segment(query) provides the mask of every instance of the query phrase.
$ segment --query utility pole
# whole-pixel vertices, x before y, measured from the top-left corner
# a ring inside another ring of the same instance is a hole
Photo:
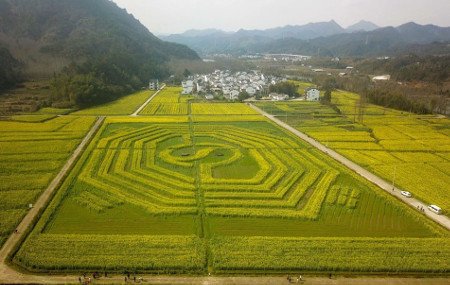
[[[395,185],[396,173],[397,165],[394,165],[394,173],[392,185],[392,191],[396,190],[395,189]]]

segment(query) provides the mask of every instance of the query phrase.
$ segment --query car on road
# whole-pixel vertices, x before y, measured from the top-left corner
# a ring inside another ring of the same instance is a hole
[[[401,191],[401,194],[406,197],[409,198],[413,197],[411,196],[413,195],[409,192],[405,191]]]
[[[428,208],[428,209],[436,214],[440,215],[441,213],[442,215],[442,209],[439,207],[435,205],[430,205]]]

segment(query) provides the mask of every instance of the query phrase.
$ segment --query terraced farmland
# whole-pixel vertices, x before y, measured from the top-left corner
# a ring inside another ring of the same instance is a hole
[[[298,269],[315,271],[330,270],[388,271],[449,271],[449,264],[445,262],[450,255],[450,245],[447,232],[280,128],[264,120],[243,122],[223,121],[203,122],[185,121],[169,122],[167,118],[143,118],[109,118],[15,257],[14,262],[31,270],[71,271],[94,270],[122,271],[129,269],[151,272],[203,273],[220,272],[288,271]],[[305,248],[305,252],[331,251],[337,242],[335,237],[340,237],[341,250],[333,254],[334,262],[329,261],[330,254],[317,254],[314,262],[298,257],[294,263],[290,252],[302,257],[297,246]],[[432,252],[442,253],[437,262],[420,263],[422,252],[408,246],[408,241],[413,241],[424,248],[430,244]],[[389,244],[387,249],[369,255],[367,247],[376,248],[380,241]],[[414,266],[405,265],[402,260],[405,256],[419,262]],[[384,260],[394,253],[399,257],[391,261],[388,269]],[[356,256],[364,256],[366,261],[362,264]],[[315,243],[312,237],[321,238]]]
[[[450,212],[450,194],[448,190],[450,183],[450,139],[449,134],[450,120],[446,118],[439,118],[435,116],[415,115],[372,105],[365,106],[361,112],[357,111],[357,105],[358,95],[341,91],[333,93],[333,101],[343,114],[338,114],[333,108],[316,103],[293,102],[285,103],[260,103],[259,106],[295,127],[387,180],[412,193],[421,200],[431,204],[437,204],[446,211]]]
[[[94,122],[94,118],[68,116],[41,123],[22,123],[2,121],[0,125],[0,247],[26,213],[29,205],[34,203],[39,195],[47,186],[60,169]]]

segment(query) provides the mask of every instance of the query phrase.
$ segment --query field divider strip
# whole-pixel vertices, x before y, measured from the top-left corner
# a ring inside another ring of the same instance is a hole
[[[402,201],[406,204],[416,209],[424,207],[426,210],[424,214],[429,218],[441,225],[450,231],[450,218],[444,215],[437,215],[428,210],[428,205],[414,198],[410,198],[404,197],[401,193],[402,189],[395,187],[390,183],[367,170],[333,150],[325,146],[316,140],[312,138],[280,120],[273,115],[271,115],[252,104],[249,104],[249,106],[279,126],[287,130],[325,154],[342,164],[362,177],[376,185],[391,195]]]
[[[137,117],[139,116],[139,112],[140,114],[154,98],[166,87],[165,83],[161,88],[141,105],[134,113],[129,116],[133,117]]]
[[[46,206],[56,190],[57,190],[67,175],[71,170],[85,149],[102,125],[106,117],[98,117],[96,121],[89,131],[83,139],[57,175],[43,192],[33,206],[28,212],[20,223],[16,228],[18,232],[10,235],[3,246],[0,250],[0,273],[7,271],[19,274],[12,269],[9,269],[6,265],[6,261],[8,257],[18,244],[20,242],[24,239],[28,229],[31,225],[37,216]],[[3,282],[1,279],[0,283]]]

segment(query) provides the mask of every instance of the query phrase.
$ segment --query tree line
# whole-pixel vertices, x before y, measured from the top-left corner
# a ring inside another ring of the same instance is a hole
[[[115,52],[99,58],[91,58],[82,64],[73,63],[67,67],[59,74],[54,76],[51,86],[52,92],[51,100],[59,105],[72,106],[78,106],[82,108],[104,103],[147,86],[149,79],[154,78],[163,78],[169,76],[169,70],[163,65],[154,62],[150,59],[140,59],[123,52]]]
[[[340,77],[318,76],[314,78],[314,83],[319,86],[324,90],[342,89],[360,94],[363,97],[365,102],[399,110],[421,114],[441,113],[445,115],[450,97],[450,92],[447,91],[440,94],[432,88],[424,88],[420,89],[412,87],[408,87],[408,85],[401,85],[396,82],[373,82],[368,75],[355,75],[347,77]],[[331,95],[327,93],[327,98]]]
[[[0,91],[3,90],[14,87],[18,83],[22,80],[23,76],[21,70],[22,64],[12,56],[10,52],[5,47],[0,47]]]

